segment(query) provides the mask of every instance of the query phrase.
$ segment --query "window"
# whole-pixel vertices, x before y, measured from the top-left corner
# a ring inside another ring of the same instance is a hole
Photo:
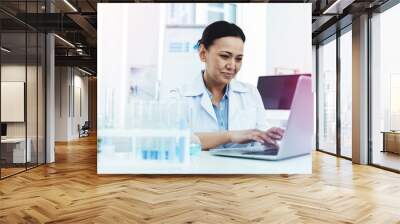
[[[322,45],[318,49],[318,57],[319,59],[318,64],[319,68],[318,81],[318,105],[319,109],[318,132],[318,148],[321,150],[332,153],[336,153],[336,40],[334,39]]]
[[[9,21],[9,24],[4,23],[0,25],[0,40],[1,52],[0,63],[1,99],[9,99],[16,95],[21,95],[22,102],[17,109],[22,115],[21,118],[15,119],[8,115],[14,115],[18,112],[9,108],[16,102],[8,102],[2,101],[0,108],[1,114],[7,115],[1,118],[2,129],[2,144],[0,144],[0,178],[4,178],[11,175],[18,173],[45,163],[45,62],[46,56],[45,47],[46,41],[45,34],[37,30],[26,26],[5,14],[0,12],[0,16],[5,21]],[[42,13],[43,9],[44,1],[36,1],[34,2],[18,2],[17,13]],[[7,3],[13,5],[13,2]],[[4,6],[1,2],[0,6]]]
[[[400,89],[400,64],[398,60],[398,52],[400,52],[400,34],[397,28],[400,21],[400,6],[399,4],[379,14],[375,14],[371,19],[372,60],[371,85],[371,118],[372,156],[371,154],[373,164],[397,170],[400,170],[400,132],[395,132],[400,130],[400,105],[399,101]]]
[[[195,8],[195,4],[185,4],[173,3],[167,5],[167,24],[170,25],[192,25],[196,23],[195,18],[195,12],[196,14]]]
[[[205,25],[219,20],[223,20],[234,23],[236,22],[237,6],[233,3],[197,3],[187,4],[177,3],[167,4],[167,25]]]
[[[225,20],[229,22],[234,23],[236,22],[236,5],[232,4],[214,3],[209,3],[208,6],[208,23],[211,23],[215,21],[221,20]]]
[[[341,144],[340,149],[341,155],[350,158],[352,157],[352,34],[351,29],[349,31],[341,35],[340,40],[340,122],[341,120],[340,129],[340,135],[341,133],[340,142]]]

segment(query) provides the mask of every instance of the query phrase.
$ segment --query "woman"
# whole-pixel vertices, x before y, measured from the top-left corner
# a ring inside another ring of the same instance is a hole
[[[241,68],[245,38],[243,31],[237,25],[222,21],[218,21],[207,26],[197,44],[200,60],[205,63],[205,69],[197,78],[187,85],[181,87],[172,91],[187,99],[191,105],[192,111],[192,129],[199,138],[203,149],[231,146],[234,144],[243,144],[257,141],[263,144],[275,144],[282,138],[283,130],[279,128],[271,128],[267,130],[267,126],[264,108],[261,97],[257,89],[251,85],[240,82],[234,79]]]

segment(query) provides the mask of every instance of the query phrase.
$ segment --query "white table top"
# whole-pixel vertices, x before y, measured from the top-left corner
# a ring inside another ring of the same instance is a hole
[[[210,155],[209,152],[202,151],[200,155],[196,157],[191,157],[190,165],[178,167],[167,167],[169,168],[150,166],[146,167],[139,164],[135,164],[135,161],[130,158],[128,154],[109,154],[99,153],[97,157],[97,173],[100,174],[312,174],[312,158],[311,154],[303,156],[282,160],[276,161],[256,160],[240,158],[234,158]]]
[[[4,138],[6,139],[1,139],[1,143],[15,143],[13,144],[23,142],[25,141],[25,138]],[[28,137],[28,141],[30,140]]]

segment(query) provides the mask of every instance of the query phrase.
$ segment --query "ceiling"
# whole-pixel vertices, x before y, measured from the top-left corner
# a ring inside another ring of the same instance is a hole
[[[134,0],[128,1],[106,0],[68,0],[67,2],[63,0],[47,0],[47,8],[46,5],[46,0],[29,0],[25,1],[11,0],[1,0],[0,5],[0,16],[1,28],[3,32],[9,32],[14,34],[8,34],[3,38],[9,38],[8,42],[15,41],[14,46],[18,49],[17,45],[23,46],[25,40],[18,32],[23,31],[28,28],[42,32],[55,32],[60,38],[55,38],[56,65],[60,65],[79,66],[96,73],[97,41],[97,3],[136,2],[169,2],[167,1],[140,1]],[[312,3],[312,29],[313,43],[316,44],[335,33],[337,28],[345,27],[351,23],[352,17],[356,16],[363,12],[376,8],[388,0],[271,0],[269,1],[249,1],[253,2],[286,3]],[[34,44],[29,44],[27,52],[32,51],[31,46],[34,47]],[[67,40],[70,44],[67,43],[61,39]]]

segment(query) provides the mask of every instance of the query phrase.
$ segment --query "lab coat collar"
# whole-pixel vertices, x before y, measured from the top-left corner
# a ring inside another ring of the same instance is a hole
[[[227,98],[228,98],[229,91],[230,85],[229,83],[225,89],[224,95],[223,95],[222,99]],[[206,87],[206,91],[210,98],[214,97],[213,96],[213,95]]]
[[[204,110],[217,122],[216,115],[212,105],[210,96],[207,92],[207,90],[202,77],[202,73],[196,77],[190,85],[188,85],[183,89],[182,94],[187,97],[201,96],[201,105]],[[249,91],[247,86],[242,83],[235,80],[232,80],[229,85],[228,92],[229,105],[228,126],[232,125],[230,124],[239,109],[240,101],[238,97],[233,97],[237,95],[234,93],[245,93]]]
[[[200,74],[188,85],[183,90],[183,95],[189,97],[202,95],[200,94],[207,94],[207,90],[205,85],[201,74]],[[230,81],[229,88],[229,92],[236,92],[243,93],[248,92],[248,88],[243,84],[234,79]]]

